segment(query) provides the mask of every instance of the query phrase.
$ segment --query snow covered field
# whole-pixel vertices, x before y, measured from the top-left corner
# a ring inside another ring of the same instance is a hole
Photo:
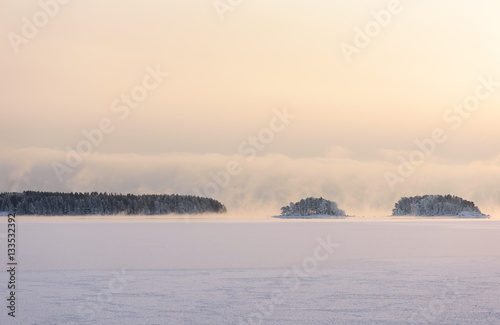
[[[16,319],[8,318],[6,306],[0,314],[0,324],[500,324],[500,220],[430,219],[426,218],[376,219],[350,218],[335,220],[285,220],[281,219],[247,220],[213,220],[157,218],[37,218],[19,217],[17,236],[18,243],[17,304]],[[1,264],[6,267],[6,220],[2,217],[0,232]],[[3,295],[7,296],[8,272],[2,272],[0,279]]]

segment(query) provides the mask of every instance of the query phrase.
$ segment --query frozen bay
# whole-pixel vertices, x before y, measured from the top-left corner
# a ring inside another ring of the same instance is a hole
[[[154,218],[18,218],[18,269],[17,316],[15,320],[8,318],[6,307],[0,319],[10,324],[298,324],[500,324],[500,219],[478,220],[413,218],[393,219],[287,220],[278,219],[246,220],[231,219],[221,220]],[[3,272],[1,282],[8,283],[8,274]],[[2,256],[2,264],[6,265],[5,252]]]

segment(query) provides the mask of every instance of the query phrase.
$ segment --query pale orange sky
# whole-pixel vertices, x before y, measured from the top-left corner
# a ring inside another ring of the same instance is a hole
[[[0,121],[1,191],[46,190],[190,193],[210,180],[208,172],[222,170],[230,158],[248,164],[216,198],[235,208],[255,202],[274,207],[308,195],[322,195],[338,202],[340,207],[353,213],[375,210],[389,213],[395,200],[402,195],[450,192],[494,208],[500,204],[500,191],[496,187],[500,179],[499,152],[500,87],[455,129],[442,115],[475,92],[481,77],[500,81],[500,3],[496,1],[400,1],[398,14],[392,15],[390,23],[348,62],[340,49],[343,42],[353,44],[356,30],[375,20],[370,12],[386,9],[391,1],[243,1],[220,19],[211,1],[69,1],[16,52],[8,38],[13,33],[22,36],[24,17],[30,21],[42,9],[37,1],[0,1],[0,33],[5,36],[0,44],[0,94],[2,117]],[[399,155],[405,157],[416,148],[414,140],[428,138],[435,127],[444,129],[448,137],[415,173],[393,191],[385,184],[384,171],[397,172]],[[67,145],[74,148],[83,138],[82,130],[96,128],[104,117],[112,120],[115,128],[61,183],[53,173],[50,162],[64,160]],[[260,152],[259,158],[250,163],[237,150],[239,144],[269,124],[274,109],[286,107],[297,117]],[[123,120],[110,108],[113,101],[143,81],[147,66],[158,67],[170,74]],[[282,172],[269,173],[280,162]],[[109,161],[116,162],[110,171]]]

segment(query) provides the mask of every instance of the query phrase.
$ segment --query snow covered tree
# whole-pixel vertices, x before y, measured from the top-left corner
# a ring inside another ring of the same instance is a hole
[[[221,203],[213,199],[184,195],[126,195],[91,192],[93,193],[65,193],[43,192],[27,191],[22,193],[0,193],[0,211],[14,212],[15,209],[19,215],[112,215],[116,214],[137,215],[160,215],[172,213],[179,214],[218,213],[226,213],[226,207]]]
[[[281,216],[301,216],[322,215],[346,216],[344,211],[339,209],[336,202],[331,201],[321,198],[323,197],[317,198],[310,197],[295,203],[291,202],[288,206],[281,207]]]
[[[423,195],[425,196],[403,197],[395,204],[392,215],[395,216],[474,216],[478,217],[485,216],[473,202],[465,200],[459,197],[450,195]]]

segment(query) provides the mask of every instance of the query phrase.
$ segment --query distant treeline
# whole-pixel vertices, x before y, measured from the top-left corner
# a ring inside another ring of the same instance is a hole
[[[393,216],[405,216],[409,215],[414,216],[451,216],[460,215],[466,213],[479,215],[483,215],[477,206],[475,206],[474,202],[465,200],[459,197],[450,195],[423,195],[425,196],[403,197],[397,202],[393,211]]]
[[[22,193],[0,193],[0,211],[15,212],[20,215],[115,215],[119,214],[130,215],[154,215],[177,214],[222,213],[226,213],[226,207],[218,201],[213,199],[184,195],[143,195],[100,193],[95,192],[87,193],[68,193],[26,191]]]
[[[339,209],[336,202],[331,201],[321,198],[323,197],[317,198],[310,197],[294,203],[292,202],[287,206],[281,207],[281,216],[301,216],[322,215],[345,216],[345,212]]]

